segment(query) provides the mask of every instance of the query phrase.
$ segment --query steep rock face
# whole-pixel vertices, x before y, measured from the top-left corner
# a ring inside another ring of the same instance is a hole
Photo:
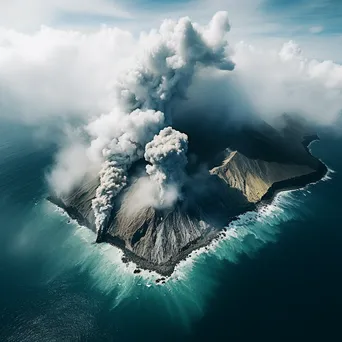
[[[170,274],[178,262],[193,250],[205,245],[215,237],[221,229],[225,227],[231,218],[253,207],[240,192],[227,186],[219,177],[208,175],[205,183],[208,185],[197,193],[193,188],[193,183],[184,189],[184,200],[178,202],[173,208],[165,209],[157,209],[147,205],[138,205],[142,195],[135,189],[139,189],[139,184],[135,183],[128,187],[117,206],[119,208],[108,229],[103,239],[120,247],[141,267],[156,270],[162,274]]]
[[[275,183],[307,175],[317,171],[309,165],[288,164],[275,162],[270,162],[262,160],[248,158],[242,154],[236,151],[232,151],[224,161],[222,165],[211,170],[211,173],[218,176],[226,182],[230,187],[238,189],[245,195],[249,202],[255,203],[260,201],[272,186]]]
[[[169,262],[182,252],[183,249],[191,243],[203,237],[209,233],[209,228],[202,222],[190,217],[177,206],[174,210],[166,211],[159,211],[151,207],[142,210],[132,217],[128,217],[124,212],[119,211],[114,229],[109,231],[109,234],[118,237],[124,241],[126,248],[141,258],[157,265],[162,265]]]
[[[94,214],[92,208],[92,200],[95,196],[95,193],[99,183],[98,179],[90,179],[85,181],[78,187],[68,194],[58,196],[54,194],[48,197],[50,201],[63,209],[68,213],[70,217],[76,220],[81,224],[96,232],[95,223],[95,219]]]

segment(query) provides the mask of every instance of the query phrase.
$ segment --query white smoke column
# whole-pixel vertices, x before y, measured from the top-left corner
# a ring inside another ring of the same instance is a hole
[[[201,27],[186,17],[176,22],[165,20],[158,31],[153,30],[149,34],[141,35],[138,47],[138,51],[134,65],[124,72],[117,83],[117,102],[119,108],[90,124],[90,132],[95,126],[94,140],[88,153],[93,156],[98,155],[105,158],[100,175],[100,185],[96,192],[96,197],[93,201],[93,208],[96,219],[97,230],[101,232],[111,210],[113,200],[126,184],[127,172],[132,163],[142,157],[145,145],[164,126],[171,123],[170,103],[174,97],[185,97],[198,65],[204,67],[210,66],[224,70],[232,70],[235,66],[227,55],[228,51],[227,34],[230,28],[227,12],[217,12],[207,27]],[[140,120],[138,126],[135,121],[139,116],[133,115],[137,111],[142,114],[144,110],[153,111],[163,111],[166,115],[162,126],[153,124],[148,120]],[[183,147],[185,141],[181,135],[179,142]],[[178,169],[174,174],[170,173],[174,178],[179,171]],[[172,164],[166,164],[171,168]]]
[[[104,164],[102,169],[99,174],[100,178],[100,185],[96,191],[96,196],[92,202],[92,207],[94,212],[95,218],[95,225],[98,231],[102,229],[107,217],[109,216],[112,208],[112,200],[121,190],[126,184],[127,179],[126,176],[126,166],[117,164],[116,162],[112,162],[106,161]]]
[[[184,98],[192,80],[197,64],[206,67],[211,66],[223,70],[234,70],[234,64],[229,57],[227,34],[230,28],[227,12],[217,12],[213,17],[208,26],[202,27],[194,23],[187,17],[182,18],[177,22],[166,20],[162,23],[159,31],[153,30],[149,33],[141,36],[139,45],[141,50],[137,52],[137,63],[126,71],[118,83],[118,100],[126,110],[130,111],[136,108],[145,108],[166,111],[166,105],[175,97]]]
[[[136,110],[129,115],[121,115],[117,112],[113,112],[111,118],[111,122],[106,115],[103,119],[106,124],[106,129],[112,132],[112,140],[102,151],[103,157],[108,159],[103,164],[100,173],[100,185],[96,191],[96,197],[92,200],[92,205],[95,217],[95,224],[98,232],[102,232],[104,226],[112,210],[112,202],[115,197],[127,184],[127,172],[132,163],[142,158],[144,153],[144,148],[147,142],[151,140],[155,133],[159,131],[164,125],[164,117],[163,113],[150,110],[146,111]],[[88,128],[90,132],[96,133],[97,130],[104,128],[100,125],[90,125]],[[94,145],[100,146],[104,142],[98,139],[93,141]],[[117,120],[119,116],[122,120]],[[110,126],[114,124],[114,127]]]
[[[158,184],[159,190],[159,194],[158,205],[170,207],[177,198],[185,179],[185,168],[188,161],[186,155],[188,147],[188,139],[187,135],[171,128],[170,126],[161,130],[159,134],[154,137],[152,141],[147,144],[145,150],[145,160],[152,164],[146,166],[146,170],[152,181]]]

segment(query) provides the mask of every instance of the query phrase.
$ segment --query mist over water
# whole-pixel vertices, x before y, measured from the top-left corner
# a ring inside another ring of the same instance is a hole
[[[342,180],[339,173],[342,167],[339,157],[339,139],[322,134],[322,141],[311,145],[312,152],[334,170],[325,181],[300,190],[281,194],[273,204],[256,213],[247,213],[229,226],[224,239],[208,250],[181,263],[171,278],[162,286],[156,284],[157,275],[147,272],[133,275],[134,265],[124,265],[121,261],[121,251],[106,244],[94,245],[95,235],[90,230],[79,226],[45,200],[48,191],[45,174],[53,162],[54,145],[37,137],[33,128],[23,127],[9,123],[0,127],[0,200],[1,204],[0,255],[0,312],[1,318],[0,341],[134,341],[143,339],[151,341],[170,340],[206,340],[210,338],[230,338],[234,341],[246,340],[253,336],[270,336],[286,323],[295,327],[300,313],[314,321],[313,312],[325,311],[330,324],[334,324],[333,310],[342,300],[338,287],[342,281],[336,272],[333,285],[323,283],[323,278],[332,280],[341,253],[338,243],[342,242],[340,205],[338,201]],[[243,329],[244,323],[255,328],[265,320],[274,317],[274,327],[264,327],[270,332]],[[328,323],[321,322],[322,329]]]

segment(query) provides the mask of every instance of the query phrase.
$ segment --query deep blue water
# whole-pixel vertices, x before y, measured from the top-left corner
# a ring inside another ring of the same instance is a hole
[[[231,237],[217,246],[215,251],[196,257],[193,263],[186,263],[165,286],[156,286],[153,280],[135,276],[121,264],[119,251],[111,247],[91,244],[94,238],[91,232],[72,223],[44,199],[47,192],[45,174],[53,161],[55,147],[45,139],[38,138],[34,128],[26,128],[11,124],[4,124],[0,129],[0,341],[205,341],[209,340],[246,341],[340,341],[342,337],[340,326],[342,315],[342,203],[340,196],[342,188],[341,138],[322,133],[321,142],[312,144],[312,152],[336,172],[329,175],[331,179],[310,186],[304,190],[287,193],[278,198],[277,203],[259,216],[247,215],[231,227]]]

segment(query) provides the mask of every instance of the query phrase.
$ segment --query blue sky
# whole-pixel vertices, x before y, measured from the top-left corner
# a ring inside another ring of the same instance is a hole
[[[76,26],[80,25],[93,27],[102,24],[115,25],[120,24],[124,20],[129,21],[145,21],[161,15],[165,17],[188,13],[192,16],[205,15],[211,16],[213,11],[220,9],[236,12],[241,12],[237,15],[246,19],[254,17],[263,17],[266,24],[274,23],[277,28],[278,34],[284,34],[290,30],[302,33],[306,29],[314,28],[311,33],[321,33],[325,31],[330,34],[342,34],[342,0],[336,0],[210,0],[83,0],[33,0],[29,2],[25,0],[2,0],[0,4],[0,15],[1,23],[23,28],[32,28],[43,24],[47,25],[51,24],[56,25]],[[240,21],[240,18],[231,17],[233,21]]]
[[[292,25],[305,28],[315,28],[318,30],[312,30],[312,33],[341,34],[342,32],[342,1],[338,0],[266,0],[262,6],[263,11],[267,14],[277,16],[283,25]],[[321,30],[318,29],[320,26]]]
[[[200,22],[205,22],[218,10],[227,10],[232,24],[231,38],[233,42],[241,40],[267,46],[278,46],[285,41],[292,39],[296,40],[308,51],[310,56],[322,59],[341,59],[342,53],[342,0],[29,0],[1,0],[0,5],[0,22],[2,26],[22,31],[33,31],[38,29],[42,24],[53,27],[83,30],[95,30],[103,24],[110,26],[117,26],[137,33],[158,26],[163,19],[167,17],[175,19],[181,16],[187,15]]]

